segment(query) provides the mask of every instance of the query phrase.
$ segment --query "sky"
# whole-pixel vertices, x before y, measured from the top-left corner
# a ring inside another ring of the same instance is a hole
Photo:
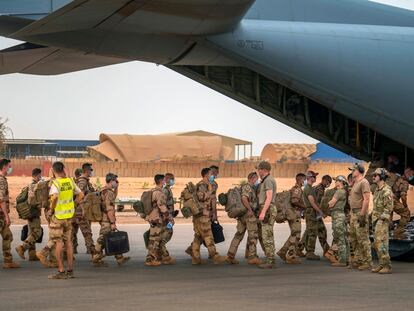
[[[0,103],[2,110],[0,117],[6,118],[15,138],[60,139],[98,139],[100,133],[154,134],[195,130],[199,129],[252,141],[254,154],[258,156],[266,143],[315,143],[315,140],[233,100],[164,67],[142,62],[132,62],[123,64],[57,76],[35,76],[14,74],[0,77]],[[375,1],[407,8],[414,8],[414,0],[383,0]],[[0,49],[15,45],[19,42],[0,37]]]

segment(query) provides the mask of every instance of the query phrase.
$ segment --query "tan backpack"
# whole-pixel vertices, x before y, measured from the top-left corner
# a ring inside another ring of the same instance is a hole
[[[225,206],[225,211],[226,211],[229,218],[237,218],[243,216],[247,211],[246,207],[243,205],[242,200],[241,193],[241,189],[240,187],[236,187],[231,189],[230,189],[227,194],[227,203]]]
[[[186,186],[184,190],[182,191],[180,199],[182,203],[181,208],[181,212],[185,218],[188,218],[192,216],[196,216],[202,213],[203,209],[203,208],[200,203],[197,196],[197,186],[191,182],[186,185]]]
[[[88,221],[93,222],[98,222],[102,221],[103,217],[102,206],[102,198],[104,197],[105,191],[110,191],[108,190],[103,190],[102,197],[101,199],[101,193],[97,192],[91,192],[87,194],[84,198],[82,202],[83,215]]]
[[[287,221],[287,210],[292,207],[291,206],[291,195],[290,191],[284,191],[280,193],[277,193],[276,198],[276,204],[277,212],[276,219],[275,219],[277,223],[283,223]]]

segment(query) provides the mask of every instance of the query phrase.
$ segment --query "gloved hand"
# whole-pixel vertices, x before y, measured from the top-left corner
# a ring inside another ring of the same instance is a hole
[[[365,227],[366,225],[366,217],[362,215],[361,214],[358,218],[358,220],[360,227]]]

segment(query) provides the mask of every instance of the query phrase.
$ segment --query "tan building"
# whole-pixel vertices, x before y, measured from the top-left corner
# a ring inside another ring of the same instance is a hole
[[[272,163],[280,162],[297,163],[301,163],[310,161],[310,155],[316,152],[316,144],[267,144],[262,151],[261,155],[261,159],[266,160]]]

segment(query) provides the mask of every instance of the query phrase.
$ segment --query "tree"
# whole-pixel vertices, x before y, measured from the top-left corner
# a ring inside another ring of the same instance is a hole
[[[5,141],[7,132],[8,132],[12,131],[10,129],[7,125],[8,119],[7,119],[0,117],[0,150],[1,154],[3,152],[5,147],[4,142]]]

